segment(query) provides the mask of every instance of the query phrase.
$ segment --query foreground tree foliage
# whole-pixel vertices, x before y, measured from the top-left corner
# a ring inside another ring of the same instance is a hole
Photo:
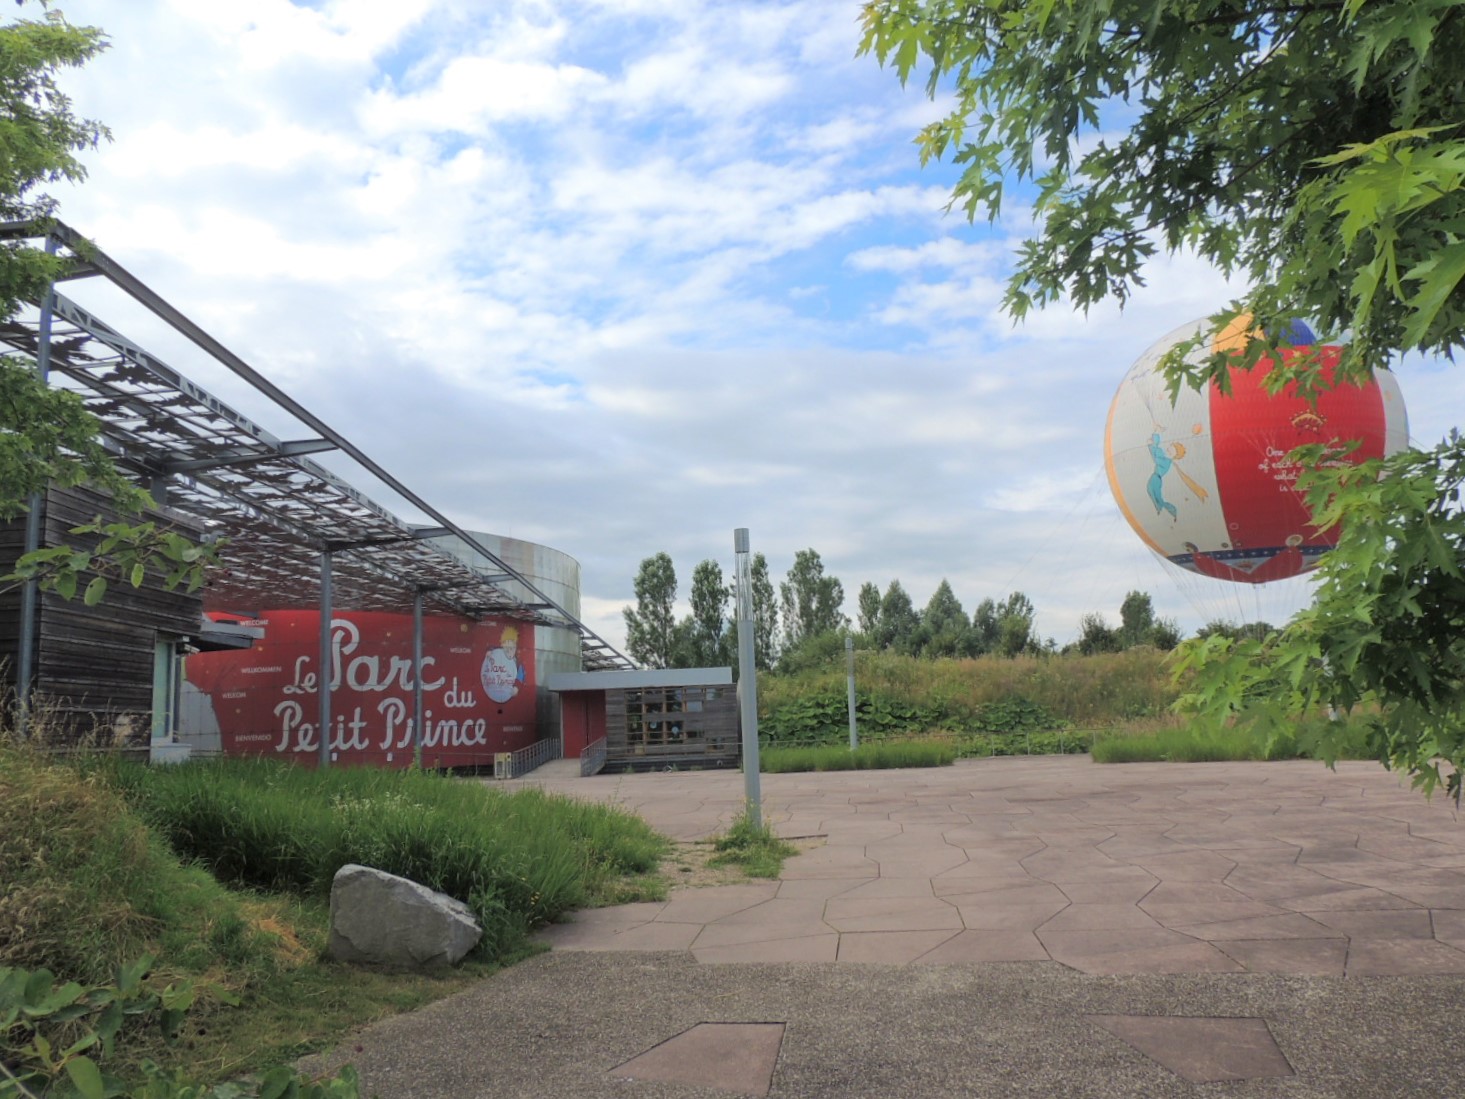
[[[1465,477],[1465,447],[1455,434],[1434,451],[1409,451],[1388,463],[1388,475],[1381,478],[1379,462],[1311,478],[1310,501],[1320,520],[1343,523],[1339,545],[1322,559],[1316,601],[1281,630],[1261,636],[1215,634],[1184,646],[1177,669],[1194,677],[1182,705],[1217,718],[1236,712],[1256,719],[1267,729],[1279,733],[1297,716],[1324,708],[1375,713],[1374,737],[1381,759],[1409,773],[1428,792],[1441,782],[1458,802],[1462,793],[1461,769],[1465,762],[1465,579],[1461,567],[1465,520],[1458,502]]]
[[[55,214],[56,204],[43,188],[62,181],[81,181],[87,174],[77,155],[95,148],[110,134],[98,121],[77,118],[56,82],[61,71],[82,66],[106,47],[104,35],[95,27],[76,27],[41,2],[39,19],[21,18],[0,27],[0,220],[44,223]],[[0,355],[0,520],[25,514],[48,485],[67,487],[88,483],[108,493],[122,512],[138,512],[149,498],[121,475],[98,437],[99,425],[75,394],[49,387],[25,359]],[[100,519],[75,532],[90,540],[91,552],[64,547],[26,556],[14,572],[0,577],[0,584],[32,579],[70,599],[83,578],[90,577],[84,588],[89,603],[101,599],[110,577],[140,585],[148,569],[158,569],[172,586],[185,582],[196,589],[214,554],[155,524],[102,523]],[[26,302],[40,301],[52,280],[63,272],[66,261],[22,241],[0,245],[0,317],[14,317]]]
[[[43,20],[20,19],[0,27],[0,221],[43,220],[53,215],[56,202],[42,190],[47,184],[84,179],[86,171],[76,154],[95,147],[109,134],[100,123],[73,117],[69,100],[57,89],[56,78],[63,69],[81,66],[106,46],[97,28],[69,26],[58,12],[46,12]],[[26,512],[31,495],[54,483],[68,487],[87,481],[98,483],[135,507],[144,498],[120,476],[96,435],[98,426],[75,394],[49,388],[25,360],[0,356],[0,518],[9,519]],[[39,301],[51,281],[62,272],[63,261],[43,250],[21,242],[0,247],[0,316],[14,316],[25,301]]]
[[[1039,230],[1020,246],[1005,305],[1014,316],[1063,300],[1082,308],[1109,297],[1123,302],[1142,282],[1142,265],[1157,252],[1187,249],[1252,283],[1252,292],[1217,315],[1218,321],[1249,310],[1266,331],[1281,332],[1283,318],[1307,317],[1328,341],[1347,337],[1339,377],[1356,379],[1408,352],[1451,355],[1465,339],[1465,66],[1465,6],[1415,0],[876,0],[865,7],[863,48],[905,79],[922,69],[930,95],[954,93],[952,110],[918,135],[921,159],[948,157],[962,168],[952,201],[970,216],[997,217],[1006,189],[1017,185],[1032,203]],[[1339,548],[1325,560],[1314,607],[1265,641],[1214,636],[1185,649],[1180,666],[1196,675],[1191,703],[1217,722],[1241,712],[1278,722],[1320,705],[1376,711],[1379,755],[1430,790],[1443,778],[1458,799],[1465,756],[1465,523],[1457,501],[1465,444],[1454,434],[1434,448],[1359,467],[1314,472],[1304,485],[1320,523],[1344,522]],[[1200,369],[1183,367],[1180,352],[1169,362],[1173,381],[1223,381],[1228,359],[1215,355]],[[1271,379],[1316,388],[1329,384],[1305,355]],[[1248,366],[1272,349],[1260,336],[1243,356]]]

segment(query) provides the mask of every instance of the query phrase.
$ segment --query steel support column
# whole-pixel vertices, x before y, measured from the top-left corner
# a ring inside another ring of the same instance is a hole
[[[422,763],[422,746],[424,733],[422,672],[423,654],[423,589],[419,587],[414,590],[413,611],[413,711],[412,725],[413,747],[413,765],[420,770]]]
[[[328,545],[320,555],[320,617],[318,705],[319,763],[320,768],[329,768],[331,761],[330,745],[332,682],[331,652],[332,586],[332,549]]]

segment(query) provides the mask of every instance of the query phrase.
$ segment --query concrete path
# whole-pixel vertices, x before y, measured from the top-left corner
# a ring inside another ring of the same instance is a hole
[[[825,843],[787,862],[781,881],[674,892],[668,902],[583,912],[543,934],[556,949],[507,969],[467,992],[370,1028],[305,1068],[355,1063],[367,1094],[389,1099],[710,1099],[747,1096],[787,1099],[1014,1097],[1078,1099],[1433,1099],[1458,1093],[1459,1034],[1465,1033],[1465,828],[1447,801],[1427,802],[1374,764],[1341,764],[1336,774],[1315,763],[1097,766],[1083,757],[985,760],[937,770],[763,777],[765,815],[784,836],[823,836]],[[679,839],[721,832],[742,808],[741,775],[688,772],[584,779],[542,771],[518,782],[622,805]]]
[[[1465,825],[1442,797],[1429,802],[1373,763],[1342,763],[1335,774],[1317,763],[1093,765],[1085,756],[971,760],[946,769],[763,776],[764,816],[781,836],[824,836],[824,844],[786,862],[782,880],[677,892],[668,901],[581,912],[541,937],[558,950],[688,950],[700,962],[850,962],[938,964],[1053,960],[1090,974],[1238,972],[1331,975],[1465,974]],[[686,772],[519,781],[625,806],[677,839],[705,838],[724,829],[742,807],[741,775]]]

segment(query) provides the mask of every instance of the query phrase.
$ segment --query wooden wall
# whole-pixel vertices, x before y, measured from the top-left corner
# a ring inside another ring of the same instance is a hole
[[[56,724],[59,738],[70,741],[93,733],[124,731],[127,743],[146,744],[150,736],[155,641],[161,636],[172,639],[197,633],[202,607],[201,594],[166,590],[158,577],[150,574],[137,590],[124,581],[111,582],[101,603],[88,608],[79,596],[69,601],[47,593],[40,598],[34,685],[35,712]],[[52,489],[44,499],[42,546],[79,543],[69,530],[100,515],[109,520],[117,518],[106,496],[85,488]],[[19,591],[0,595],[0,656],[6,657],[5,684],[14,689],[19,632]],[[24,517],[0,527],[0,570],[8,570],[23,548]],[[150,513],[144,518],[172,524],[183,533],[198,534],[172,516]]]
[[[0,683],[4,689],[4,708],[8,713],[15,681],[15,664],[18,654],[18,647],[21,595],[19,587],[0,581]],[[8,572],[24,550],[25,515],[12,520],[0,523],[0,573]]]
[[[605,707],[608,769],[618,766],[649,770],[669,766],[714,767],[735,765],[740,755],[739,716],[735,686],[723,684],[714,686],[617,689],[607,690]]]

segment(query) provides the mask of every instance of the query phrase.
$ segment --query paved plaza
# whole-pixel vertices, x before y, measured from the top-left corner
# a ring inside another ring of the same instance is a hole
[[[975,760],[940,769],[762,776],[765,820],[783,837],[820,837],[820,845],[787,861],[780,881],[681,891],[664,902],[581,912],[542,935],[557,950],[688,950],[700,962],[860,962],[918,964],[1055,961],[1085,973],[1261,973],[1365,976],[1465,973],[1465,829],[1448,799],[1428,800],[1373,763],[1340,763],[1335,773],[1314,762],[1096,765],[1083,756]],[[679,840],[705,838],[725,829],[743,804],[741,775],[704,772],[538,779],[539,785],[624,806]]]
[[[1465,1012],[1465,828],[1448,800],[1427,800],[1373,763],[1263,763],[1094,765],[1086,756],[972,760],[944,769],[763,776],[764,819],[808,848],[786,862],[781,880],[674,890],[667,901],[584,911],[540,934],[553,950],[511,967],[464,993],[370,1028],[309,1067],[355,1062],[371,1095],[430,1099],[618,1097],[622,1099],[1052,1097],[1067,1099],[1388,1099],[1455,1095]],[[701,840],[723,831],[742,809],[742,775],[686,772],[581,778],[558,766],[514,782],[623,806],[678,840]]]

